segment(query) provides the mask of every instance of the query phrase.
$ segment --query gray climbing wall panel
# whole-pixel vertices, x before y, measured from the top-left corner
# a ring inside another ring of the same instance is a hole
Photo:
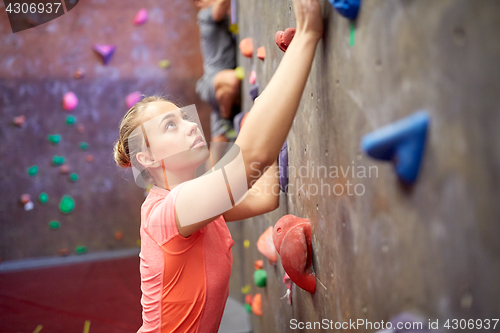
[[[288,139],[289,156],[291,188],[289,195],[281,194],[280,208],[271,213],[229,226],[236,243],[233,248],[235,259],[230,291],[244,301],[240,288],[248,283],[252,286],[251,293],[262,292],[264,316],[252,316],[254,332],[289,332],[291,318],[300,321],[320,321],[325,318],[339,322],[362,319],[374,322],[386,321],[401,311],[412,311],[430,319],[472,319],[497,318],[500,311],[500,223],[499,193],[500,141],[500,37],[500,2],[493,0],[423,0],[415,1],[385,0],[364,0],[353,36],[349,21],[335,12],[327,1],[321,1],[325,20],[325,34],[319,45],[298,113]],[[264,260],[268,276],[267,288],[257,288],[252,282],[254,260],[265,259],[254,246],[261,233],[286,213],[309,219],[312,227],[314,262],[317,277],[325,286],[318,285],[314,296],[293,286],[293,307],[283,298],[286,288],[282,281],[284,273],[280,263],[274,267]],[[419,177],[414,187],[401,186],[391,165],[371,159],[360,151],[360,141],[363,135],[421,109],[427,109],[431,117],[427,144]],[[253,37],[255,47],[266,46],[266,60],[238,57],[247,74],[255,67],[259,85],[265,88],[284,55],[274,43],[274,32],[295,26],[292,1],[256,1],[239,1],[239,38]],[[250,86],[246,78],[243,86],[245,110],[251,109]],[[244,239],[250,240],[250,249],[243,248]],[[376,330],[361,328],[359,332],[371,332]]]
[[[131,169],[125,170],[116,166],[112,156],[113,143],[118,137],[118,126],[127,109],[125,97],[134,90],[147,94],[162,93],[182,105],[196,104],[205,131],[209,129],[209,108],[201,102],[195,92],[195,82],[203,73],[195,6],[184,1],[170,1],[167,8],[156,1],[97,1],[82,1],[72,10],[59,18],[37,27],[13,34],[2,2],[0,6],[0,146],[0,256],[4,261],[16,259],[57,255],[60,248],[67,248],[71,254],[78,245],[86,245],[89,252],[135,247],[139,238],[140,206],[144,199],[144,191],[133,182]],[[78,172],[79,180],[76,184],[69,181],[67,175],[59,174],[59,167],[51,165],[52,155],[64,156],[72,172]],[[114,44],[118,47],[108,65],[104,66],[92,48],[93,44]],[[71,215],[62,215],[57,208],[63,194],[72,194],[77,205]],[[61,106],[63,94],[72,90],[79,99],[79,105],[71,112],[64,111]],[[136,27],[132,23],[135,15],[140,8],[147,8],[150,20],[144,25]],[[32,211],[25,211],[18,200],[23,193],[30,194],[35,206]],[[65,122],[68,113],[77,117],[77,124],[85,125],[85,134],[77,133],[76,125],[68,126]],[[12,118],[24,114],[27,118],[22,129],[12,124]],[[47,141],[48,134],[61,134],[61,142],[56,147]],[[84,68],[86,75],[82,80],[73,79],[73,74],[77,68]],[[47,205],[41,205],[37,198],[42,191],[50,195]],[[26,169],[36,164],[40,170],[34,178],[28,176]],[[48,223],[52,220],[60,220],[60,230],[49,230]],[[171,66],[165,70],[157,66],[161,59],[170,59]],[[80,151],[79,144],[82,140],[89,144],[88,151]],[[121,231],[123,235],[121,242],[115,239],[115,231]],[[95,156],[92,163],[85,162],[87,153]]]

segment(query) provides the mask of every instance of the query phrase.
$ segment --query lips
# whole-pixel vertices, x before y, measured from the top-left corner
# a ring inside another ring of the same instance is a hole
[[[204,143],[204,142],[202,137],[198,135],[199,136],[196,136],[190,148],[193,148],[196,144],[200,143]]]

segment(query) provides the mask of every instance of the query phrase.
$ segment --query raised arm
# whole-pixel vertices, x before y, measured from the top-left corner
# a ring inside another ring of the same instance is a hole
[[[230,7],[230,0],[216,0],[213,5],[212,8],[212,17],[214,21],[218,22],[222,20],[224,18],[228,11]]]
[[[245,125],[239,134],[235,142],[241,149],[244,157],[259,156],[264,168],[272,164],[276,159],[292,125],[310,70],[317,44],[322,35],[323,27],[318,0],[294,0],[294,8],[297,20],[296,33],[279,66],[268,85],[256,101],[245,121]],[[247,176],[249,183],[256,174],[249,165],[253,162],[250,158],[247,167]]]
[[[294,8],[297,24],[296,33],[279,66],[268,85],[254,105],[246,120],[245,125],[234,142],[240,149],[243,160],[241,165],[232,169],[229,165],[225,170],[225,179],[230,179],[236,171],[245,168],[247,189],[251,188],[255,180],[262,176],[265,170],[275,162],[292,125],[310,70],[317,44],[323,33],[323,25],[318,0],[294,0]],[[185,238],[203,227],[225,212],[238,207],[238,205],[221,210],[227,200],[230,187],[222,186],[217,182],[218,175],[214,174],[198,178],[191,184],[187,184],[179,192],[176,205],[176,219],[179,232]],[[199,222],[187,225],[180,223],[177,213],[178,208],[185,211],[198,209],[203,210],[214,211],[215,206],[222,211]],[[219,0],[215,3],[222,6],[225,2],[229,7],[229,0]],[[227,11],[227,6],[223,12]]]

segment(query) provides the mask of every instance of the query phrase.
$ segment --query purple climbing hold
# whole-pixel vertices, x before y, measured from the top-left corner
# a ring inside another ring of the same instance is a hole
[[[257,84],[253,84],[249,92],[251,97],[254,102],[259,95],[259,85]]]
[[[287,193],[288,187],[288,156],[287,141],[285,141],[283,145],[279,154],[278,160],[279,170],[279,180],[280,188],[283,192]]]
[[[242,120],[246,113],[247,112],[241,112],[234,116],[233,122],[233,126],[236,132],[239,134],[241,128],[241,124]]]
[[[395,170],[400,180],[406,183],[412,183],[416,180],[420,167],[424,151],[428,126],[430,121],[430,117],[426,111],[419,111],[410,116],[383,127],[366,135],[362,138],[361,147],[368,155],[376,159],[388,161],[393,161],[395,165]]]
[[[117,46],[111,45],[99,44],[95,44],[94,46],[94,50],[102,57],[103,65],[107,65],[115,51],[116,47]]]

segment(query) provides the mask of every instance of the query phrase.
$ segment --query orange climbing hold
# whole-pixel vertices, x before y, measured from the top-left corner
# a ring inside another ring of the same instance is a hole
[[[61,174],[65,174],[69,173],[70,169],[68,165],[66,164],[63,165],[62,164],[59,170],[59,171]]]
[[[257,56],[260,60],[264,60],[265,58],[265,48],[264,46],[257,48]]]
[[[85,132],[85,128],[83,124],[78,124],[77,127],[77,131],[81,134],[83,134]]]
[[[243,117],[240,123],[240,132],[241,130],[241,129],[243,126],[245,120],[249,113],[248,111]]]
[[[58,250],[58,254],[61,256],[67,256],[69,254],[69,250],[66,248],[62,248]]]
[[[277,261],[277,254],[275,246],[273,242],[273,227],[270,226],[259,238],[257,242],[257,248],[259,252],[269,259],[270,263],[274,265]]]
[[[254,262],[254,266],[256,270],[261,269],[262,269],[264,264],[263,260],[257,260]]]
[[[286,52],[286,50],[290,44],[295,34],[296,30],[295,28],[288,28],[284,31],[285,32],[281,31],[276,32],[275,37],[275,41],[279,48],[284,52]]]
[[[93,155],[90,154],[86,156],[86,161],[89,162],[93,162],[94,158]]]
[[[242,54],[246,57],[251,58],[253,55],[253,43],[251,38],[249,37],[242,39],[239,45],[240,50]]]
[[[23,205],[25,205],[32,200],[31,199],[31,198],[29,194],[22,194],[20,200]]]
[[[27,118],[23,115],[20,116],[16,117],[15,117],[13,121],[14,124],[20,127],[23,125],[26,119]]]
[[[84,77],[85,76],[85,72],[83,68],[78,68],[74,73],[74,78],[76,79],[80,79]]]
[[[116,232],[115,233],[115,239],[120,241],[121,240],[123,239],[123,235],[122,232],[118,231]]]
[[[257,293],[253,298],[252,305],[251,303],[252,312],[257,315],[260,316],[262,316],[262,295],[259,293]]]

